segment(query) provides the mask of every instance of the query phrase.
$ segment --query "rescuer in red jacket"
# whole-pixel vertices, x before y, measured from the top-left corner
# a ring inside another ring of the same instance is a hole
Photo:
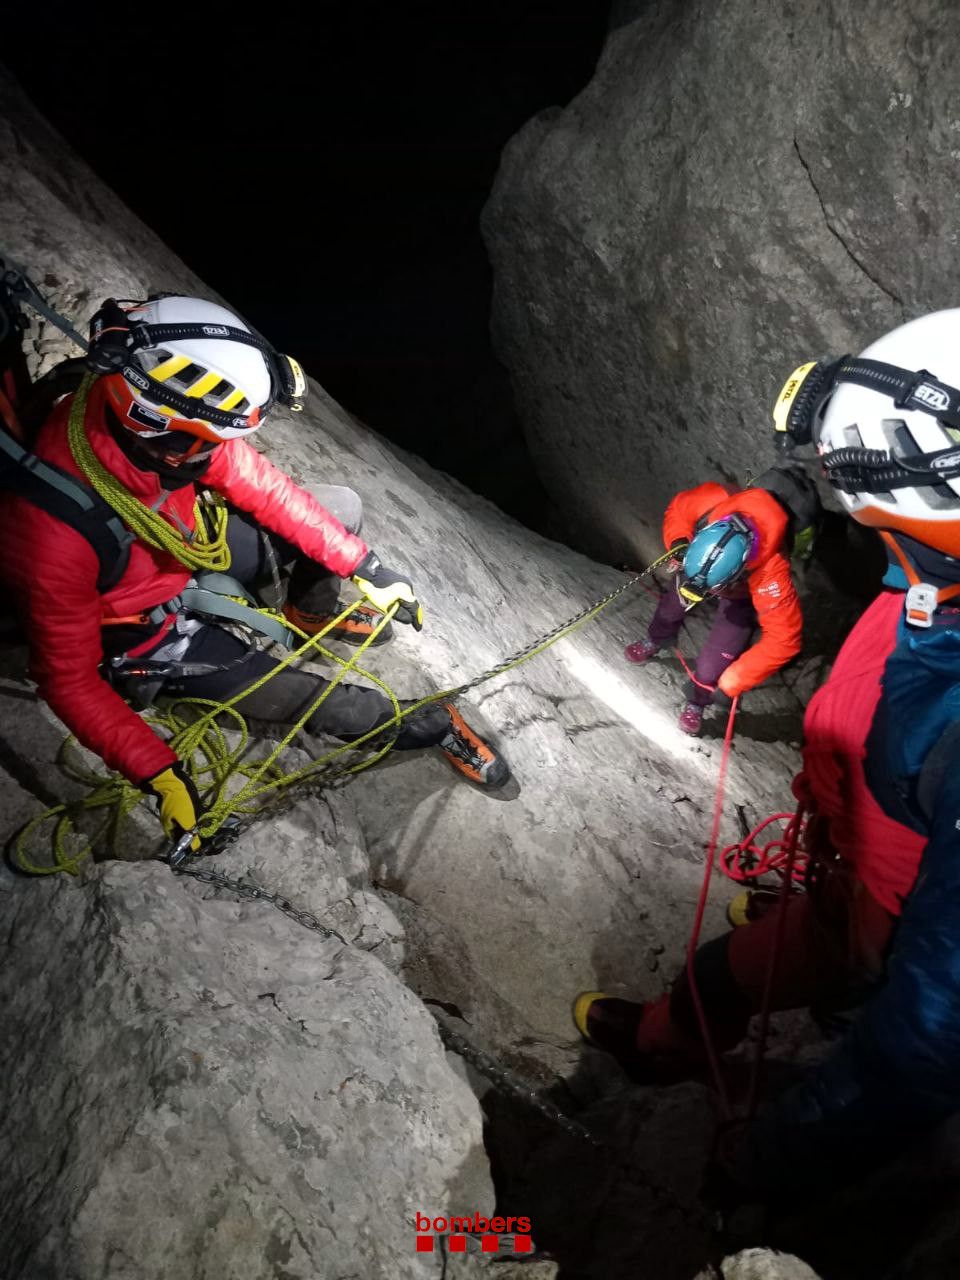
[[[396,620],[421,628],[422,611],[407,576],[387,569],[359,536],[360,500],[351,490],[328,486],[322,492],[344,517],[343,521],[245,442],[277,398],[289,403],[306,388],[296,362],[277,354],[232,313],[203,299],[163,296],[125,310],[111,301],[93,321],[90,361],[102,376],[57,405],[35,442],[35,454],[96,490],[134,531],[118,581],[103,591],[97,552],[84,536],[22,495],[6,495],[0,506],[0,574],[29,633],[31,671],[41,695],[80,741],[128,779],[159,797],[161,818],[169,835],[196,826],[198,797],[175,753],[128,704],[157,692],[225,701],[278,665],[242,627],[184,606],[179,598],[196,574],[189,557],[196,547],[198,488],[226,500],[225,569],[248,590],[289,580],[287,614],[303,629],[314,634],[336,613],[340,579],[351,578],[376,608],[357,606],[337,637],[358,642],[388,607],[399,604]],[[399,750],[438,745],[459,772],[487,788],[502,785],[510,774],[503,759],[469,728],[452,704],[441,704],[403,722],[395,746]],[[377,689],[342,683],[310,719],[309,728],[350,742],[389,720],[394,712]],[[290,667],[243,701],[240,710],[255,719],[290,722],[303,714],[327,683],[314,673]]]
[[[625,654],[630,662],[647,663],[665,646],[675,641],[687,610],[707,598],[717,599],[718,612],[699,654],[679,721],[680,729],[695,736],[700,730],[705,706],[729,700],[760,684],[801,651],[802,614],[786,554],[796,520],[788,500],[792,484],[801,485],[799,478],[789,474],[770,477],[779,494],[759,485],[739,491],[711,481],[677,494],[666,509],[663,524],[664,547],[678,547],[677,558],[669,563],[676,580],[662,593],[646,639],[627,646]],[[758,623],[761,635],[751,647],[750,640]]]

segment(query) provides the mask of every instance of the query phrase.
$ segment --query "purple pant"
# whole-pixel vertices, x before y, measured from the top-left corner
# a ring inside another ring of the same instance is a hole
[[[694,672],[697,681],[707,685],[715,685],[720,676],[748,646],[757,621],[750,596],[718,597],[717,613],[697,660]],[[672,644],[678,636],[685,614],[684,606],[672,584],[663,591],[649,629],[649,640],[659,648]],[[689,681],[686,688],[687,700],[701,706],[708,706],[712,701],[712,692]]]

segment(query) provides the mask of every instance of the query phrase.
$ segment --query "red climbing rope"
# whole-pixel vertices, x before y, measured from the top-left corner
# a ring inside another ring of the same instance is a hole
[[[702,689],[714,693],[717,691],[717,686],[700,681],[685,659],[680,649],[676,647],[674,652],[684,671],[692,683]]]
[[[769,1029],[773,990],[777,966],[781,954],[785,927],[788,901],[791,895],[792,882],[795,877],[800,835],[804,819],[804,807],[802,802],[787,829],[783,842],[784,850],[781,869],[782,882],[778,900],[774,934],[771,944],[762,1000],[759,1013],[759,1023],[746,1110],[746,1120],[752,1119],[757,1109],[763,1062]]]
[[[802,812],[797,813],[781,812],[770,815],[762,821],[740,841],[726,846],[719,854],[719,864],[722,871],[732,880],[743,883],[772,872],[801,883],[806,875],[808,857],[800,846],[803,823]],[[783,831],[762,845],[758,844],[759,836],[774,822],[787,823]]]
[[[720,866],[728,876],[738,881],[754,878],[768,871],[775,871],[783,879],[777,905],[777,915],[759,1013],[758,1037],[752,1067],[745,1119],[750,1120],[756,1111],[769,1026],[776,971],[782,949],[788,901],[795,881],[801,879],[808,857],[799,847],[806,813],[802,804],[795,814],[783,813],[771,815],[739,842],[725,847],[720,854]],[[720,1103],[723,1122],[729,1126],[735,1119],[709,1022],[696,982],[695,961],[715,864],[738,699],[734,698],[731,706],[724,738],[715,794],[711,831],[706,856],[704,875],[686,956],[686,977],[711,1073]],[[761,832],[776,821],[787,822],[783,834],[758,848],[756,842]]]
[[[724,800],[727,769],[732,746],[735,718],[738,700],[735,696],[731,705],[722,749],[715,796],[711,833],[707,850],[705,870],[693,926],[687,949],[686,972],[690,992],[724,1118],[729,1120],[732,1115],[729,1099],[718,1056],[696,981],[695,972],[695,958],[703,923],[716,856]]]

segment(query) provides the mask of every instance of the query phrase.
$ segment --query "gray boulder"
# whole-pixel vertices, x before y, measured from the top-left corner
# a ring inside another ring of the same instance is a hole
[[[711,477],[742,484],[774,460],[769,410],[789,372],[804,360],[859,350],[886,329],[927,310],[956,305],[960,276],[957,253],[960,98],[953,64],[960,37],[960,10],[933,0],[830,0],[822,4],[725,0],[706,6],[690,0],[626,0],[615,7],[615,24],[592,81],[569,106],[535,116],[508,144],[483,222],[495,274],[493,329],[498,352],[510,371],[522,422],[538,471],[563,511],[578,545],[613,561],[654,551],[664,504],[676,490]]]

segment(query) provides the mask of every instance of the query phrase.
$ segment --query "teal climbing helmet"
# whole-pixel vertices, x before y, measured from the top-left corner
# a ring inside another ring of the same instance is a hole
[[[693,536],[685,553],[682,571],[677,581],[680,597],[690,607],[734,584],[743,575],[754,548],[755,534],[749,524],[739,515],[733,514],[706,525]]]

